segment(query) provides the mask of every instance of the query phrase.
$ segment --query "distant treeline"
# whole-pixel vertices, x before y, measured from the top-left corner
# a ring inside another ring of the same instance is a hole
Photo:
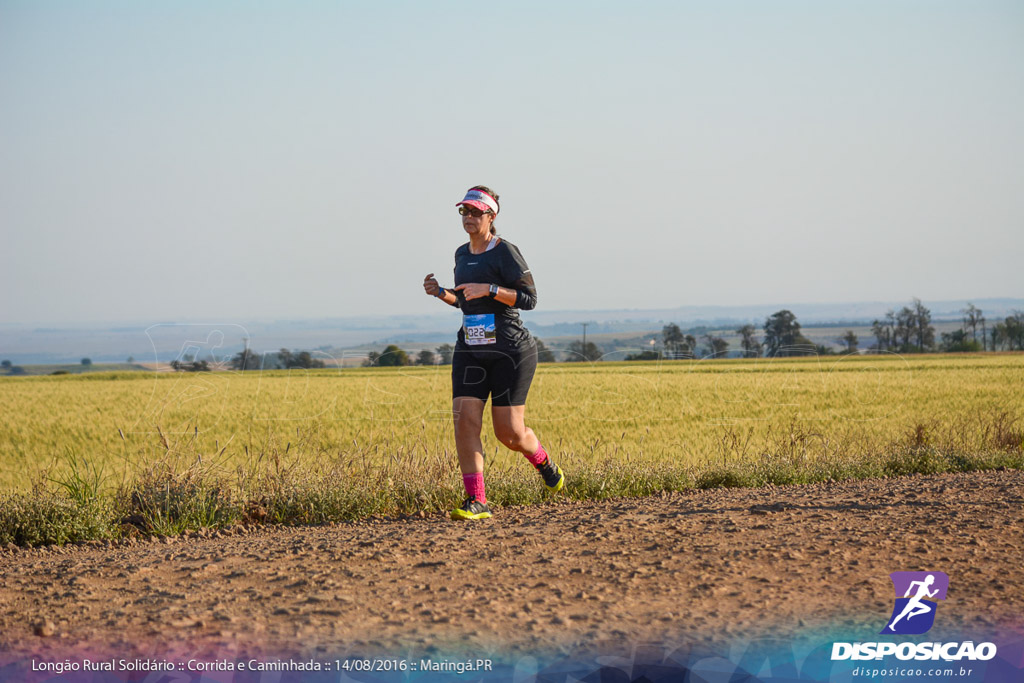
[[[835,341],[843,346],[841,354],[868,353],[980,352],[987,350],[1024,350],[1024,312],[1017,311],[989,328],[982,310],[970,303],[962,312],[962,325],[960,329],[942,333],[937,341],[930,310],[915,297],[910,304],[897,311],[890,310],[883,319],[871,322],[875,341],[862,350],[857,335],[849,329]],[[828,355],[836,353],[831,346],[813,343],[804,336],[794,313],[784,309],[767,317],[763,327],[763,336],[759,337],[754,324],[745,324],[734,331],[739,335],[743,357],[782,357],[810,354]],[[662,330],[662,348],[628,356],[626,360],[671,359],[721,357],[727,354],[729,344],[723,338],[710,334],[703,335],[701,346],[693,335],[683,333],[677,324],[668,324]]]
[[[447,343],[439,346],[434,350],[424,349],[420,350],[414,360],[405,351],[396,345],[389,345],[381,352],[371,351],[362,365],[367,366],[399,366],[422,365],[451,365],[455,347]],[[553,352],[547,348],[542,340],[535,338],[538,349],[538,362],[556,362]]]
[[[235,370],[248,370],[291,369],[295,368],[306,369],[325,368],[325,360],[315,359],[310,351],[294,351],[284,348],[272,353],[259,353],[246,346],[243,350],[235,355],[230,362],[231,368]]]
[[[1024,312],[1017,311],[990,326],[981,309],[970,303],[962,312],[961,329],[941,333],[937,339],[930,311],[917,297],[908,305],[872,322],[873,340],[865,346],[852,329],[848,329],[834,341],[842,347],[837,353],[831,345],[817,344],[805,337],[795,314],[786,308],[768,316],[760,330],[753,324],[744,324],[734,331],[740,337],[738,355],[745,358],[874,353],[975,352],[1005,350],[1024,350]],[[625,356],[625,360],[671,360],[727,357],[730,345],[722,336],[708,332],[698,336],[685,332],[678,324],[670,323],[662,328],[660,340],[650,339],[651,349]],[[397,345],[390,345],[381,352],[370,352],[364,366],[386,366],[450,364],[454,347],[445,343],[434,351],[423,349],[414,360]],[[564,352],[563,362],[598,361],[605,357],[605,351],[595,342],[578,340],[570,343]],[[537,339],[541,362],[556,362],[555,354]]]
[[[930,311],[917,297],[908,306],[888,311],[884,317],[870,323],[874,341],[865,347],[853,330],[848,329],[834,341],[842,346],[841,354],[1011,351],[1024,349],[1024,311],[1016,311],[1000,320],[988,321],[981,309],[970,303],[963,309],[960,328],[936,336]],[[805,337],[795,314],[789,310],[783,309],[767,317],[760,332],[754,324],[745,324],[734,330],[740,339],[738,356],[746,358],[799,356],[812,354],[831,355],[836,353],[832,346],[813,342]],[[651,348],[625,356],[625,360],[671,360],[727,357],[730,345],[723,337],[709,332],[696,336],[683,330],[678,324],[670,323],[662,328],[660,339],[649,339]],[[284,348],[272,353],[255,352],[247,346],[227,362],[232,370],[312,369],[325,367],[325,361],[314,357],[310,351],[294,351]],[[414,358],[394,343],[379,351],[370,351],[363,366],[451,365],[455,348],[447,343],[433,349],[421,349]],[[562,362],[599,361],[605,357],[605,350],[592,341],[572,341],[562,352]],[[169,363],[175,371],[200,372],[213,370],[209,361],[185,356]],[[558,362],[555,352],[547,347],[541,339],[536,339],[539,362]],[[25,370],[4,359],[0,364],[0,373],[11,375],[25,374]],[[93,363],[89,358],[83,358],[80,365],[88,367]]]
[[[982,310],[970,303],[962,310],[961,329],[942,333],[937,341],[930,310],[916,297],[910,304],[897,311],[890,310],[883,319],[872,321],[872,331],[876,340],[862,351],[856,334],[849,329],[835,341],[844,347],[840,353],[875,353],[973,352],[1005,350],[1024,350],[1024,312],[1018,311],[989,327]],[[795,314],[785,308],[767,317],[763,327],[763,336],[759,338],[754,324],[745,324],[734,331],[739,335],[743,357],[784,357],[813,353],[824,355],[836,353],[830,346],[813,343],[803,335]],[[729,344],[723,338],[710,334],[702,335],[703,346],[693,335],[683,333],[677,324],[668,324],[662,330],[662,350],[652,350],[630,356],[626,360],[669,359],[721,357],[727,354]]]
[[[1008,350],[1024,350],[1024,312],[1016,311],[989,327],[983,311],[970,303],[962,311],[962,328],[942,335],[940,341],[936,343],[930,312],[916,297],[910,307],[905,306],[898,312],[888,311],[884,319],[872,321],[872,331],[878,342],[872,347],[879,351],[918,352],[936,351],[965,352]]]

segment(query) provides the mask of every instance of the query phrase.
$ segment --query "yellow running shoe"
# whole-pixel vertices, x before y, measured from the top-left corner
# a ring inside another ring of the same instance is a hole
[[[556,493],[564,488],[565,478],[564,474],[558,466],[552,463],[548,457],[543,464],[534,465],[541,475],[549,492]]]
[[[473,520],[484,519],[492,517],[492,513],[487,505],[478,501],[476,498],[467,498],[461,506],[450,513],[453,520]]]

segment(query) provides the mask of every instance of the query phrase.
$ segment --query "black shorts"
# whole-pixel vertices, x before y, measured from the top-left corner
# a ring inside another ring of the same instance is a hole
[[[476,397],[486,402],[490,395],[493,406],[524,406],[537,364],[537,344],[532,340],[519,349],[503,350],[492,349],[480,350],[457,346],[453,354],[452,371],[452,397]]]

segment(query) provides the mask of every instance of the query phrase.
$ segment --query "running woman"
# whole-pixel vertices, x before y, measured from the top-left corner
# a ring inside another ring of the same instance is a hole
[[[424,291],[463,311],[463,325],[459,331],[452,364],[453,411],[456,446],[466,494],[465,502],[451,513],[452,519],[471,520],[490,518],[492,514],[487,504],[483,474],[484,462],[481,435],[483,411],[489,396],[492,403],[492,417],[495,435],[508,449],[521,452],[538,471],[548,491],[557,492],[563,489],[565,478],[560,468],[552,462],[533,431],[524,422],[526,397],[537,365],[537,345],[521,321],[517,309],[530,310],[536,306],[537,294],[533,277],[517,247],[497,236],[494,221],[500,210],[499,196],[485,186],[474,186],[457,205],[469,242],[455,250],[454,289],[441,288],[431,272],[424,278]]]

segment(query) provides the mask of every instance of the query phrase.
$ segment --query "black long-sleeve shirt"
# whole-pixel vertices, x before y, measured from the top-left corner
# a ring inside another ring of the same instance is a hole
[[[470,283],[488,283],[517,291],[515,306],[509,306],[488,296],[467,301],[461,291],[454,292],[457,298],[456,304],[466,316],[481,316],[494,315],[494,344],[483,344],[467,345],[465,339],[465,326],[458,331],[458,345],[474,349],[497,349],[518,348],[532,343],[532,338],[520,319],[517,309],[532,310],[537,304],[537,293],[532,273],[516,246],[503,239],[492,249],[479,254],[471,254],[468,243],[459,247],[455,253],[455,285]]]

